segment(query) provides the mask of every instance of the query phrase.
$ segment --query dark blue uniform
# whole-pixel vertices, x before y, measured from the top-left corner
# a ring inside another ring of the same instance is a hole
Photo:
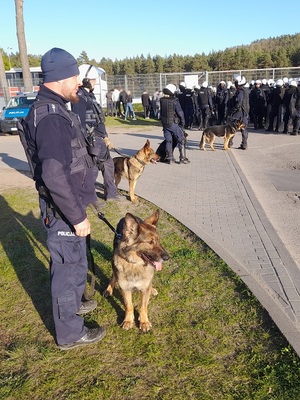
[[[44,86],[41,87],[36,101],[45,103],[38,111],[32,108],[27,118],[29,133],[28,146],[34,154],[33,159],[36,164],[34,177],[38,188],[46,188],[51,197],[51,201],[40,192],[40,199],[41,217],[47,233],[47,244],[50,254],[50,263],[52,306],[57,339],[59,345],[75,342],[84,336],[87,332],[83,318],[76,314],[80,307],[86,283],[87,271],[86,238],[75,235],[73,226],[85,220],[87,204],[96,202],[97,198],[94,186],[96,177],[98,172],[86,150],[83,134],[78,116],[71,112],[66,110],[66,100],[62,97]],[[38,117],[43,114],[43,118]]]
[[[95,95],[84,88],[80,87],[78,92],[79,98],[79,102],[72,105],[72,110],[79,115],[83,129],[86,130],[87,127],[93,129],[94,145],[99,151],[98,155],[96,158],[96,162],[103,175],[103,182],[106,194],[106,199],[112,199],[117,197],[118,193],[114,179],[114,164],[104,140],[104,138],[108,137],[104,123],[104,115],[100,106],[96,102]]]
[[[179,124],[183,127],[185,124],[184,114],[180,104],[178,98],[174,97],[163,97],[160,99],[161,111],[161,120],[163,128],[163,131],[166,142],[166,151],[167,159],[174,161],[173,152],[173,148],[172,144],[174,140],[178,147],[180,154],[181,159],[182,157],[182,149],[184,138],[183,131],[179,125]]]
[[[249,92],[248,88],[242,86],[238,86],[234,95],[230,101],[230,108],[228,111],[229,116],[229,120],[231,119],[237,120],[239,119],[243,121],[245,125],[245,128],[241,130],[242,136],[242,141],[240,147],[242,149],[246,149],[248,144],[247,145],[248,139],[248,129],[247,129],[249,118]],[[232,138],[229,143],[231,147],[233,143],[233,139]]]

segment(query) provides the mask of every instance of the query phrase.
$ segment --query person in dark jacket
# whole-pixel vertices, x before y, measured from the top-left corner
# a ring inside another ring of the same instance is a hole
[[[94,309],[97,304],[94,300],[82,303],[87,276],[86,237],[90,234],[91,228],[86,212],[86,206],[97,201],[94,185],[97,174],[97,169],[88,153],[85,139],[78,116],[65,108],[67,103],[78,101],[77,91],[81,83],[79,76],[79,70],[75,59],[71,54],[60,48],[53,48],[43,55],[41,65],[43,76],[43,81],[36,99],[26,120],[28,128],[28,146],[31,151],[34,168],[34,177],[39,195],[42,222],[48,234],[47,243],[50,254],[50,264],[52,307],[57,342],[61,350],[66,350],[100,341],[105,335],[104,327],[89,328],[85,326],[82,315]]]
[[[211,93],[209,89],[208,88],[208,83],[209,82],[205,81],[201,84],[199,91],[198,92],[198,102],[199,118],[200,122],[199,126],[199,130],[203,130],[207,128],[209,123],[209,119],[213,111],[213,105]]]
[[[127,101],[127,92],[123,89],[121,87],[119,95],[119,105],[118,103],[119,109],[119,116],[125,116]]]
[[[269,102],[271,106],[271,108],[269,118],[269,124],[266,131],[273,132],[274,128],[274,123],[276,119],[276,127],[274,131],[279,132],[281,126],[283,121],[283,99],[285,90],[284,85],[284,83],[282,79],[278,79],[276,82],[275,87],[270,94],[269,98]]]
[[[292,104],[291,103],[295,98],[297,90],[297,82],[293,79],[289,84],[289,85],[286,89],[283,97],[284,113],[284,128],[283,133],[292,133],[293,129],[292,124],[292,112],[291,108]]]
[[[136,119],[133,107],[133,99],[132,95],[130,91],[127,92],[126,103],[126,107],[124,119],[127,120],[127,118],[129,115],[130,114],[131,119],[135,121]]]
[[[247,129],[249,118],[249,91],[245,77],[240,75],[236,77],[235,82],[236,91],[231,101],[230,105],[230,109],[228,110],[229,120],[242,120],[246,126],[241,130],[242,136],[242,140],[239,149],[246,150],[248,145],[248,129]],[[233,144],[233,138],[229,142],[230,148]]]
[[[300,134],[300,81],[298,81],[297,87],[297,91],[295,96],[295,100],[294,109],[292,109],[293,127],[293,131],[291,134],[291,135],[295,135]]]
[[[151,104],[150,97],[147,91],[144,91],[141,97],[142,104],[144,111],[144,119],[149,119],[150,117]]]
[[[263,89],[261,87],[261,82],[260,80],[256,80],[253,88],[251,89],[249,97],[250,109],[252,111],[252,115],[254,124],[254,129],[264,129],[263,122],[265,115],[266,102],[265,93]]]
[[[184,107],[183,109],[185,120],[185,126],[183,126],[187,129],[191,129],[192,127],[195,110],[195,107],[193,99],[194,92],[192,88],[188,86],[187,86],[183,95],[184,99],[183,100]]]
[[[99,75],[96,67],[86,64],[82,64],[79,68],[82,84],[78,91],[79,102],[71,104],[72,111],[79,115],[82,126],[92,147],[93,145],[94,159],[95,163],[100,171],[102,172],[104,189],[106,201],[118,201],[125,200],[125,197],[119,195],[114,179],[114,162],[110,155],[109,149],[111,145],[105,126],[105,117],[101,107],[97,102],[94,92],[95,83]]]
[[[179,150],[180,156],[179,162],[185,164],[190,162],[183,154],[183,147],[185,138],[182,127],[183,128],[185,124],[184,114],[178,99],[175,95],[176,87],[174,84],[168,84],[163,90],[164,96],[160,99],[161,117],[161,122],[163,127],[163,131],[165,139],[165,147],[166,157],[165,161],[167,164],[171,164],[175,162],[173,154],[173,149],[177,146]]]
[[[225,124],[226,118],[226,108],[228,97],[228,92],[226,86],[226,82],[222,81],[218,84],[215,98],[215,102],[217,117],[217,125],[221,125]]]

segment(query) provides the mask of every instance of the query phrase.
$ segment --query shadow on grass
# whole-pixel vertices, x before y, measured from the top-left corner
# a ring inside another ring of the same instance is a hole
[[[19,281],[26,292],[44,324],[46,328],[55,340],[56,335],[52,315],[52,308],[50,284],[50,275],[48,266],[50,257],[48,251],[44,251],[46,244],[46,234],[39,218],[36,218],[31,210],[27,215],[23,215],[15,211],[8,203],[4,197],[0,195],[0,212],[1,216],[0,233],[0,241],[7,258],[13,267]],[[95,275],[96,277],[95,290],[102,294],[109,283],[110,277],[105,274],[101,268],[95,265]],[[110,248],[96,239],[92,241],[91,248],[98,252],[104,259],[110,261],[112,258],[112,253]],[[122,301],[122,297],[117,289],[109,300],[116,312],[119,324],[124,315],[124,311],[118,303]],[[91,278],[89,272],[88,274],[88,282]]]
[[[18,213],[11,208],[4,197],[0,195],[0,212],[3,217],[0,226],[0,241],[3,247],[4,252],[11,263],[20,282],[27,293],[49,332],[54,338],[54,326],[52,320],[51,307],[51,299],[49,279],[49,270],[42,261],[37,258],[36,252],[40,252],[40,254],[47,262],[49,256],[43,252],[41,244],[45,246],[45,235],[42,230],[40,220],[36,218],[31,211],[25,216]]]

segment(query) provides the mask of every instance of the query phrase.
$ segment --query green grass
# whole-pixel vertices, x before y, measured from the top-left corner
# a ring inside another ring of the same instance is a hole
[[[60,352],[55,345],[51,313],[48,270],[48,253],[45,241],[45,234],[40,222],[36,192],[27,189],[7,190],[0,195],[0,247],[0,325],[0,399],[58,399],[99,400],[103,399],[130,400],[141,399],[260,400],[264,399],[281,400],[298,400],[300,396],[300,360],[263,309],[242,282],[212,250],[169,215],[162,211],[158,227],[164,245],[172,257],[155,276],[154,285],[160,294],[150,300],[149,315],[154,328],[147,334],[140,334],[137,327],[129,331],[122,330],[120,324],[124,315],[123,303],[117,288],[110,300],[100,296],[110,280],[113,234],[104,222],[89,214],[93,229],[92,238],[93,253],[97,266],[96,292],[94,297],[98,302],[98,307],[86,318],[87,324],[98,323],[106,327],[107,335],[100,343],[66,352]],[[105,216],[114,226],[127,210],[143,218],[151,214],[155,207],[141,199],[137,206],[130,203],[105,206]],[[137,306],[138,300],[137,294],[134,298]]]
[[[122,118],[117,117],[117,118],[109,116],[106,116],[106,120],[105,123],[106,127],[116,127],[114,128],[128,127],[133,128],[131,127],[140,128],[146,128],[161,127],[161,123],[160,120],[159,120],[152,118],[145,120],[143,115],[143,108],[141,104],[134,104],[134,106],[133,106],[136,118],[136,121],[131,120],[127,119],[126,121]],[[104,108],[104,112],[106,111]]]

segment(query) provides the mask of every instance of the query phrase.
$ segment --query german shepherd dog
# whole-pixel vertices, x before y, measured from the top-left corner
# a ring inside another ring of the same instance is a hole
[[[162,262],[169,259],[169,255],[160,244],[160,239],[156,227],[159,217],[159,210],[156,210],[153,214],[144,221],[128,212],[119,222],[116,231],[122,235],[116,235],[114,241],[114,247],[112,265],[113,275],[109,284],[103,295],[107,297],[112,295],[114,288],[117,282],[124,300],[125,310],[125,318],[122,324],[123,329],[128,330],[134,326],[134,309],[132,301],[132,292],[136,290],[140,292],[141,296],[139,315],[139,329],[144,333],[149,331],[152,325],[148,318],[148,305],[151,294],[156,295],[157,291],[152,287],[152,283],[155,271],[162,269]]]
[[[148,139],[143,148],[138,151],[134,156],[130,157],[117,157],[113,158],[114,164],[114,175],[116,187],[118,186],[122,178],[128,179],[129,183],[129,192],[130,200],[134,203],[138,200],[134,193],[136,185],[138,179],[141,175],[144,170],[146,164],[149,164],[150,162],[155,163],[159,160],[159,157],[151,147]]]
[[[224,137],[224,150],[229,150],[229,142],[231,138],[233,138],[236,132],[246,127],[242,120],[235,120],[230,123],[226,125],[217,125],[211,126],[205,129],[204,129],[201,140],[199,146],[201,150],[205,150],[205,145],[206,141],[209,142],[211,150],[215,152],[214,143],[215,137]]]

